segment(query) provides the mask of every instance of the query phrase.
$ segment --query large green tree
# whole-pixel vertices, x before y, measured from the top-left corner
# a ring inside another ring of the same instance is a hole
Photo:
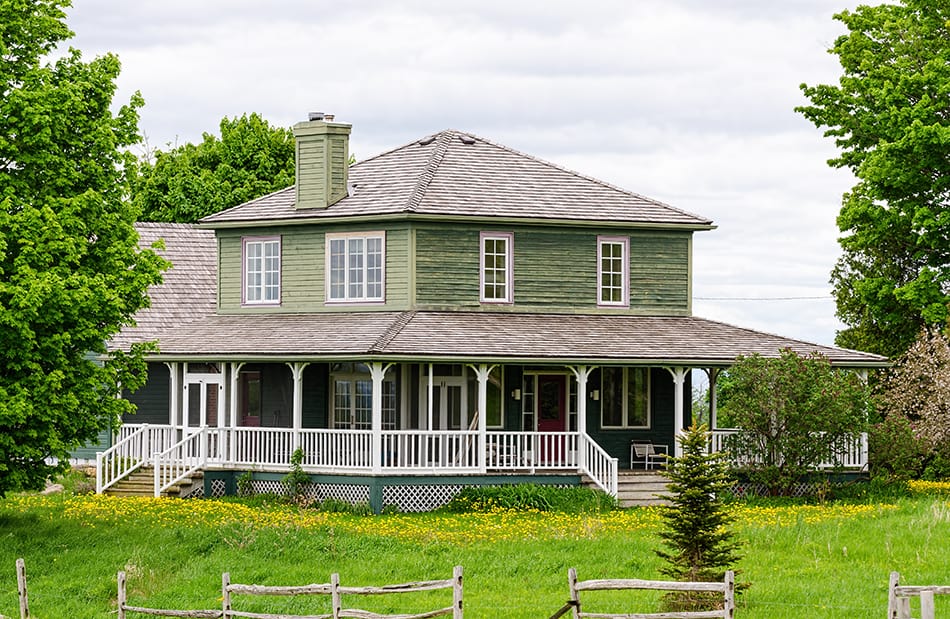
[[[56,46],[72,35],[65,23],[66,0],[0,0],[0,496],[11,490],[41,487],[48,476],[64,468],[70,450],[96,437],[100,430],[112,426],[132,405],[115,397],[120,387],[136,388],[144,377],[140,351],[108,355],[104,343],[148,303],[147,288],[159,281],[163,262],[154,252],[138,250],[133,213],[123,199],[127,189],[123,168],[131,161],[123,150],[137,141],[137,108],[142,104],[138,94],[114,114],[111,109],[120,62],[110,54],[85,63],[77,49],[58,54]]]
[[[797,109],[835,140],[841,155],[829,161],[831,166],[850,168],[858,182],[844,197],[838,221],[843,253],[832,274],[838,316],[847,326],[837,337],[838,344],[897,357],[908,348],[923,325],[947,325],[950,296],[950,68],[950,3],[945,0],[905,0],[892,4],[865,6],[835,15],[849,30],[837,39],[830,52],[838,56],[843,72],[837,85],[801,86],[811,104]]]
[[[132,201],[142,211],[142,220],[192,223],[208,215],[293,185],[295,173],[295,147],[292,131],[286,128],[273,127],[256,112],[231,119],[224,117],[220,123],[220,137],[206,132],[199,144],[186,143],[166,151],[156,150],[140,163],[132,190]]]

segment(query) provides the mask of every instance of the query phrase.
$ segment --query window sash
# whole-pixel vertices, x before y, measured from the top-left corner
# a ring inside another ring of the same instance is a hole
[[[629,249],[629,239],[613,237],[598,237],[598,305],[603,306],[625,307],[629,306],[629,263],[628,259]]]
[[[490,234],[482,233],[480,240],[480,300],[484,302],[491,302],[508,303],[512,302],[512,234]]]
[[[281,266],[280,239],[266,239],[250,240],[244,240],[244,303],[249,304],[274,304],[280,302],[280,274]]]
[[[383,232],[363,235],[327,236],[327,300],[334,302],[371,302],[384,301],[385,257]]]

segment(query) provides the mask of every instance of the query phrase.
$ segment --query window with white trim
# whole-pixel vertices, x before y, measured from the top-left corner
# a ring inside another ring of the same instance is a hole
[[[333,428],[352,429],[372,429],[372,382],[367,365],[360,363],[340,363],[331,365],[331,376],[333,411]],[[396,382],[388,372],[382,383],[382,426],[384,430],[396,430],[397,413],[396,404],[397,399]]]
[[[490,233],[482,232],[480,236],[480,301],[491,303],[511,303],[513,299],[513,289],[512,285],[513,273],[513,235],[509,233]]]
[[[629,261],[627,257],[629,253],[629,237],[611,237],[599,236],[597,248],[598,256],[598,305],[612,307],[629,307]]]
[[[601,428],[650,428],[650,368],[626,367],[623,368],[602,368],[601,373]]]
[[[326,296],[328,302],[381,302],[385,300],[385,232],[379,232],[353,234],[326,234],[327,291]]]
[[[276,304],[280,303],[281,255],[280,237],[258,238],[243,238],[243,256],[244,260],[243,277],[243,303],[248,304]]]

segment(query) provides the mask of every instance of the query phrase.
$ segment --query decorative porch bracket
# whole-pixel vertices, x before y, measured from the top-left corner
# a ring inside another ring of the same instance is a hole
[[[477,406],[476,412],[477,418],[478,444],[480,447],[477,452],[477,463],[479,471],[484,474],[487,470],[487,384],[491,373],[498,365],[489,366],[486,364],[479,364],[478,366],[472,365],[467,366],[475,373],[478,385]]]
[[[674,455],[679,458],[682,454],[682,449],[679,440],[683,430],[684,422],[684,393],[685,377],[690,368],[680,367],[667,367],[666,370],[672,375],[674,383]]]
[[[305,362],[286,363],[291,370],[293,379],[293,430],[292,447],[295,452],[300,446],[300,432],[302,428],[303,385],[303,375],[304,371],[309,364]]]
[[[372,438],[371,455],[371,463],[373,472],[379,474],[382,470],[382,406],[383,382],[386,374],[393,364],[384,365],[380,362],[373,362],[368,364],[372,382],[371,425]]]
[[[581,365],[575,367],[569,366],[569,368],[576,378],[578,385],[577,410],[577,431],[580,436],[584,437],[587,433],[587,386],[590,375],[594,370],[593,366]],[[586,456],[586,449],[579,448],[577,453],[578,467],[583,470],[587,467]]]

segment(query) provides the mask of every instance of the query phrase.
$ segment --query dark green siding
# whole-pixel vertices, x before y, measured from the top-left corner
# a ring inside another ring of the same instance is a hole
[[[146,384],[134,393],[124,392],[123,397],[133,403],[136,407],[136,413],[123,417],[123,422],[135,424],[170,424],[170,375],[168,367],[162,363],[148,363],[148,376]]]
[[[305,369],[303,380],[303,396],[302,427],[307,428],[329,428],[327,407],[328,401],[329,369],[328,364],[312,364]]]
[[[382,226],[370,224],[355,224],[351,226],[310,226],[266,228],[242,231],[218,230],[219,312],[226,313],[357,311],[366,310],[402,310],[408,308],[409,234],[407,225],[393,226]],[[325,234],[331,233],[370,232],[381,231],[386,233],[385,303],[332,305],[327,305],[325,297]],[[281,302],[279,306],[242,306],[242,237],[268,237],[279,236],[281,240]]]
[[[485,227],[453,223],[417,225],[415,233],[415,299],[417,309],[459,308],[541,312],[584,312],[679,315],[689,314],[689,253],[690,233],[637,230],[602,230],[562,227]],[[479,303],[479,234],[483,232],[512,232],[514,253],[514,304],[508,305]],[[597,239],[598,235],[625,236],[630,238],[630,309],[605,309],[597,307]]]

